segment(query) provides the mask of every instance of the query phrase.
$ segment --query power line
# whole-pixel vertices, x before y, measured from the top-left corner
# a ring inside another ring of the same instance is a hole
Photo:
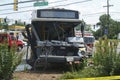
[[[91,0],[85,0],[83,1],[75,2],[62,5],[58,5],[50,7],[47,8],[50,8],[62,6],[66,6],[75,4],[82,3],[90,1],[93,1]],[[22,11],[14,12],[4,13],[0,14],[1,15],[11,14],[16,13],[21,13],[30,11],[34,11],[32,10],[25,10],[27,11]]]
[[[57,0],[59,1],[50,2],[49,4],[60,3],[58,2],[68,1],[66,0]],[[34,6],[25,6],[23,7],[19,7],[19,9],[32,7]],[[1,10],[0,11],[4,11],[13,9],[14,8],[10,8]]]
[[[29,1],[21,1],[17,3],[20,4],[22,3],[34,2],[35,0],[29,0]],[[1,4],[0,6],[7,6],[7,5],[13,5],[14,3]],[[41,1],[41,0],[38,0],[38,1]],[[42,0],[43,1],[43,0]]]
[[[119,15],[120,12],[109,12],[112,13],[118,13]]]
[[[1,15],[11,14],[16,13],[21,13],[30,11],[34,11],[32,10],[26,10],[24,11],[14,12],[4,13],[0,14]]]
[[[68,6],[69,5],[81,3],[91,1],[93,0],[83,0],[85,1],[81,1],[70,3],[63,5],[58,5],[53,7],[65,6]]]
[[[12,10],[14,8],[9,8],[1,10],[0,11],[2,11]],[[33,6],[27,6],[23,7],[19,7],[19,9],[24,8],[31,7]]]
[[[93,13],[81,15],[84,16],[90,16],[100,14],[102,14],[106,12],[96,12],[98,13]]]
[[[98,13],[93,13],[81,15],[84,16],[88,16],[91,15],[89,16],[100,14],[106,13],[104,12],[96,12]],[[110,14],[117,14],[118,13],[119,15],[120,12],[110,12]]]

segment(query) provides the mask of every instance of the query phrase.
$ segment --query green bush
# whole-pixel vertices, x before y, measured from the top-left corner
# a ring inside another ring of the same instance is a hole
[[[105,37],[103,38],[105,39],[100,39],[98,43],[96,45],[96,53],[95,51],[93,59],[94,65],[95,66],[102,66],[103,67],[103,71],[105,71],[105,74],[103,75],[109,75],[107,76],[112,75],[119,75],[120,73],[120,53],[117,53],[117,51],[118,41],[112,40],[114,41],[111,41]]]
[[[60,78],[63,79],[72,79],[79,78],[79,74],[76,72],[67,72]]]
[[[77,64],[73,63],[70,65],[68,66],[70,67],[70,71],[74,72],[84,69],[84,68],[87,64],[86,58],[83,58],[80,63],[81,64]]]
[[[61,76],[60,80],[68,79],[72,79],[79,78],[80,77],[79,72],[80,70],[85,69],[83,68],[87,65],[86,61],[87,63],[86,58],[83,58],[80,63],[81,64],[76,64],[72,63],[70,66],[69,64],[67,68],[71,68],[67,70],[70,70],[70,72],[68,72],[64,73],[62,77]]]
[[[91,67],[86,67],[86,68],[79,72],[80,78],[83,77],[81,78],[85,78],[96,77],[105,76],[106,72],[104,71],[102,66],[89,66]]]
[[[92,67],[88,67],[82,70],[80,73],[81,74],[80,77],[96,77],[105,76],[116,75],[120,75],[120,53],[117,53],[118,41],[116,40],[110,40],[106,38],[108,37],[104,37],[100,39],[99,40],[96,44],[95,46],[96,50],[94,54],[93,59],[92,58],[94,65]]]
[[[16,47],[15,49],[16,46],[13,46],[10,51],[8,51],[8,47],[7,44],[1,44],[0,47],[0,80],[11,80],[12,78],[12,74],[21,61],[22,55],[21,53],[17,53],[16,51]]]
[[[104,38],[99,40],[96,44],[95,46],[96,50],[94,53],[93,58],[90,60],[93,60],[93,66],[85,66],[87,67],[83,66],[86,68],[82,68],[82,70],[80,69],[77,71],[74,70],[74,71],[66,73],[61,77],[64,79],[71,79],[75,78],[88,77],[98,77],[105,76],[116,75],[120,75],[120,53],[117,53],[117,51],[118,41],[116,40],[110,40],[105,37]]]

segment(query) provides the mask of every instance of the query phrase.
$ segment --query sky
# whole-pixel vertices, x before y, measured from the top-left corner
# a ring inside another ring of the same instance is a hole
[[[80,20],[83,20],[88,24],[94,25],[95,24],[98,22],[99,22],[99,17],[102,15],[107,13],[107,8],[102,6],[106,6],[107,4],[107,0],[46,0],[49,3],[48,6],[43,6],[35,7],[32,5],[36,2],[35,1],[33,2],[18,4],[18,11],[14,11],[13,9],[13,5],[1,6],[0,7],[0,18],[4,18],[6,17],[10,19],[16,20],[20,20],[24,21],[28,23],[30,23],[31,19],[31,16],[32,10],[36,9],[40,8],[39,9],[49,8],[53,7],[51,8],[63,8],[67,9],[76,10],[80,12]],[[109,4],[112,5],[114,5],[109,8],[111,18],[115,20],[120,21],[120,0],[109,0]],[[13,3],[15,1],[13,0],[0,0],[0,5],[9,3]],[[57,6],[59,5],[63,5],[68,4],[71,3],[75,3],[77,4],[73,4],[65,6]],[[28,0],[18,0],[18,2],[25,1],[30,1]],[[52,2],[56,2],[58,3],[50,3]],[[30,6],[32,7],[27,7],[25,6]],[[22,7],[26,7],[26,8],[20,8]],[[20,11],[25,11],[27,12],[22,12]],[[21,13],[15,13],[17,12],[21,12]],[[27,11],[28,9],[30,11]],[[57,1],[61,1],[59,2]],[[55,7],[56,6],[58,7]]]

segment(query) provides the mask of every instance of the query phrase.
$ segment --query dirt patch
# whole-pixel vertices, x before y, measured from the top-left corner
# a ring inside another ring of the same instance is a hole
[[[61,77],[62,73],[56,72],[33,72],[29,71],[31,72],[16,72],[13,74],[14,78],[16,78],[18,80],[56,80]]]

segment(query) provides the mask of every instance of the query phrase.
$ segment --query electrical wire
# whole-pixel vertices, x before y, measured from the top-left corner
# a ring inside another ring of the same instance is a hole
[[[31,2],[34,2],[36,0],[30,0],[28,1],[21,1],[17,3],[18,4]],[[0,6],[6,6],[15,4],[16,3],[9,3],[5,4],[1,4]],[[40,1],[42,0],[37,0]]]
[[[0,14],[1,15],[12,14],[16,13],[20,13],[32,11],[34,10],[28,10],[24,11],[14,12],[4,13]]]
[[[96,12],[98,13],[93,13],[81,15],[84,16],[94,16],[100,14],[105,14],[107,12]],[[120,12],[110,12],[110,14],[119,14]]]
[[[118,13],[119,15],[120,12],[109,12],[112,13]]]
[[[91,0],[83,0],[85,1],[81,1],[70,3],[67,4],[54,6],[54,7],[65,6],[76,4],[82,3],[90,1],[93,1]]]
[[[50,2],[49,4],[60,3],[58,2],[68,1],[66,0],[57,0],[59,1]],[[25,6],[23,7],[19,7],[19,9],[32,7],[34,6]],[[14,8],[10,8],[1,10],[0,11],[12,10]]]
[[[75,2],[62,5],[58,5],[50,7],[47,8],[50,8],[62,6],[66,6],[75,4],[82,3],[90,1],[93,1],[91,0],[85,0],[83,1]],[[27,10],[25,11],[14,12],[4,13],[0,14],[1,15],[11,14],[16,13],[21,13],[30,11],[34,11],[32,10]]]
[[[104,14],[106,12],[98,12],[96,13],[84,14],[81,16],[94,16],[100,14]]]

